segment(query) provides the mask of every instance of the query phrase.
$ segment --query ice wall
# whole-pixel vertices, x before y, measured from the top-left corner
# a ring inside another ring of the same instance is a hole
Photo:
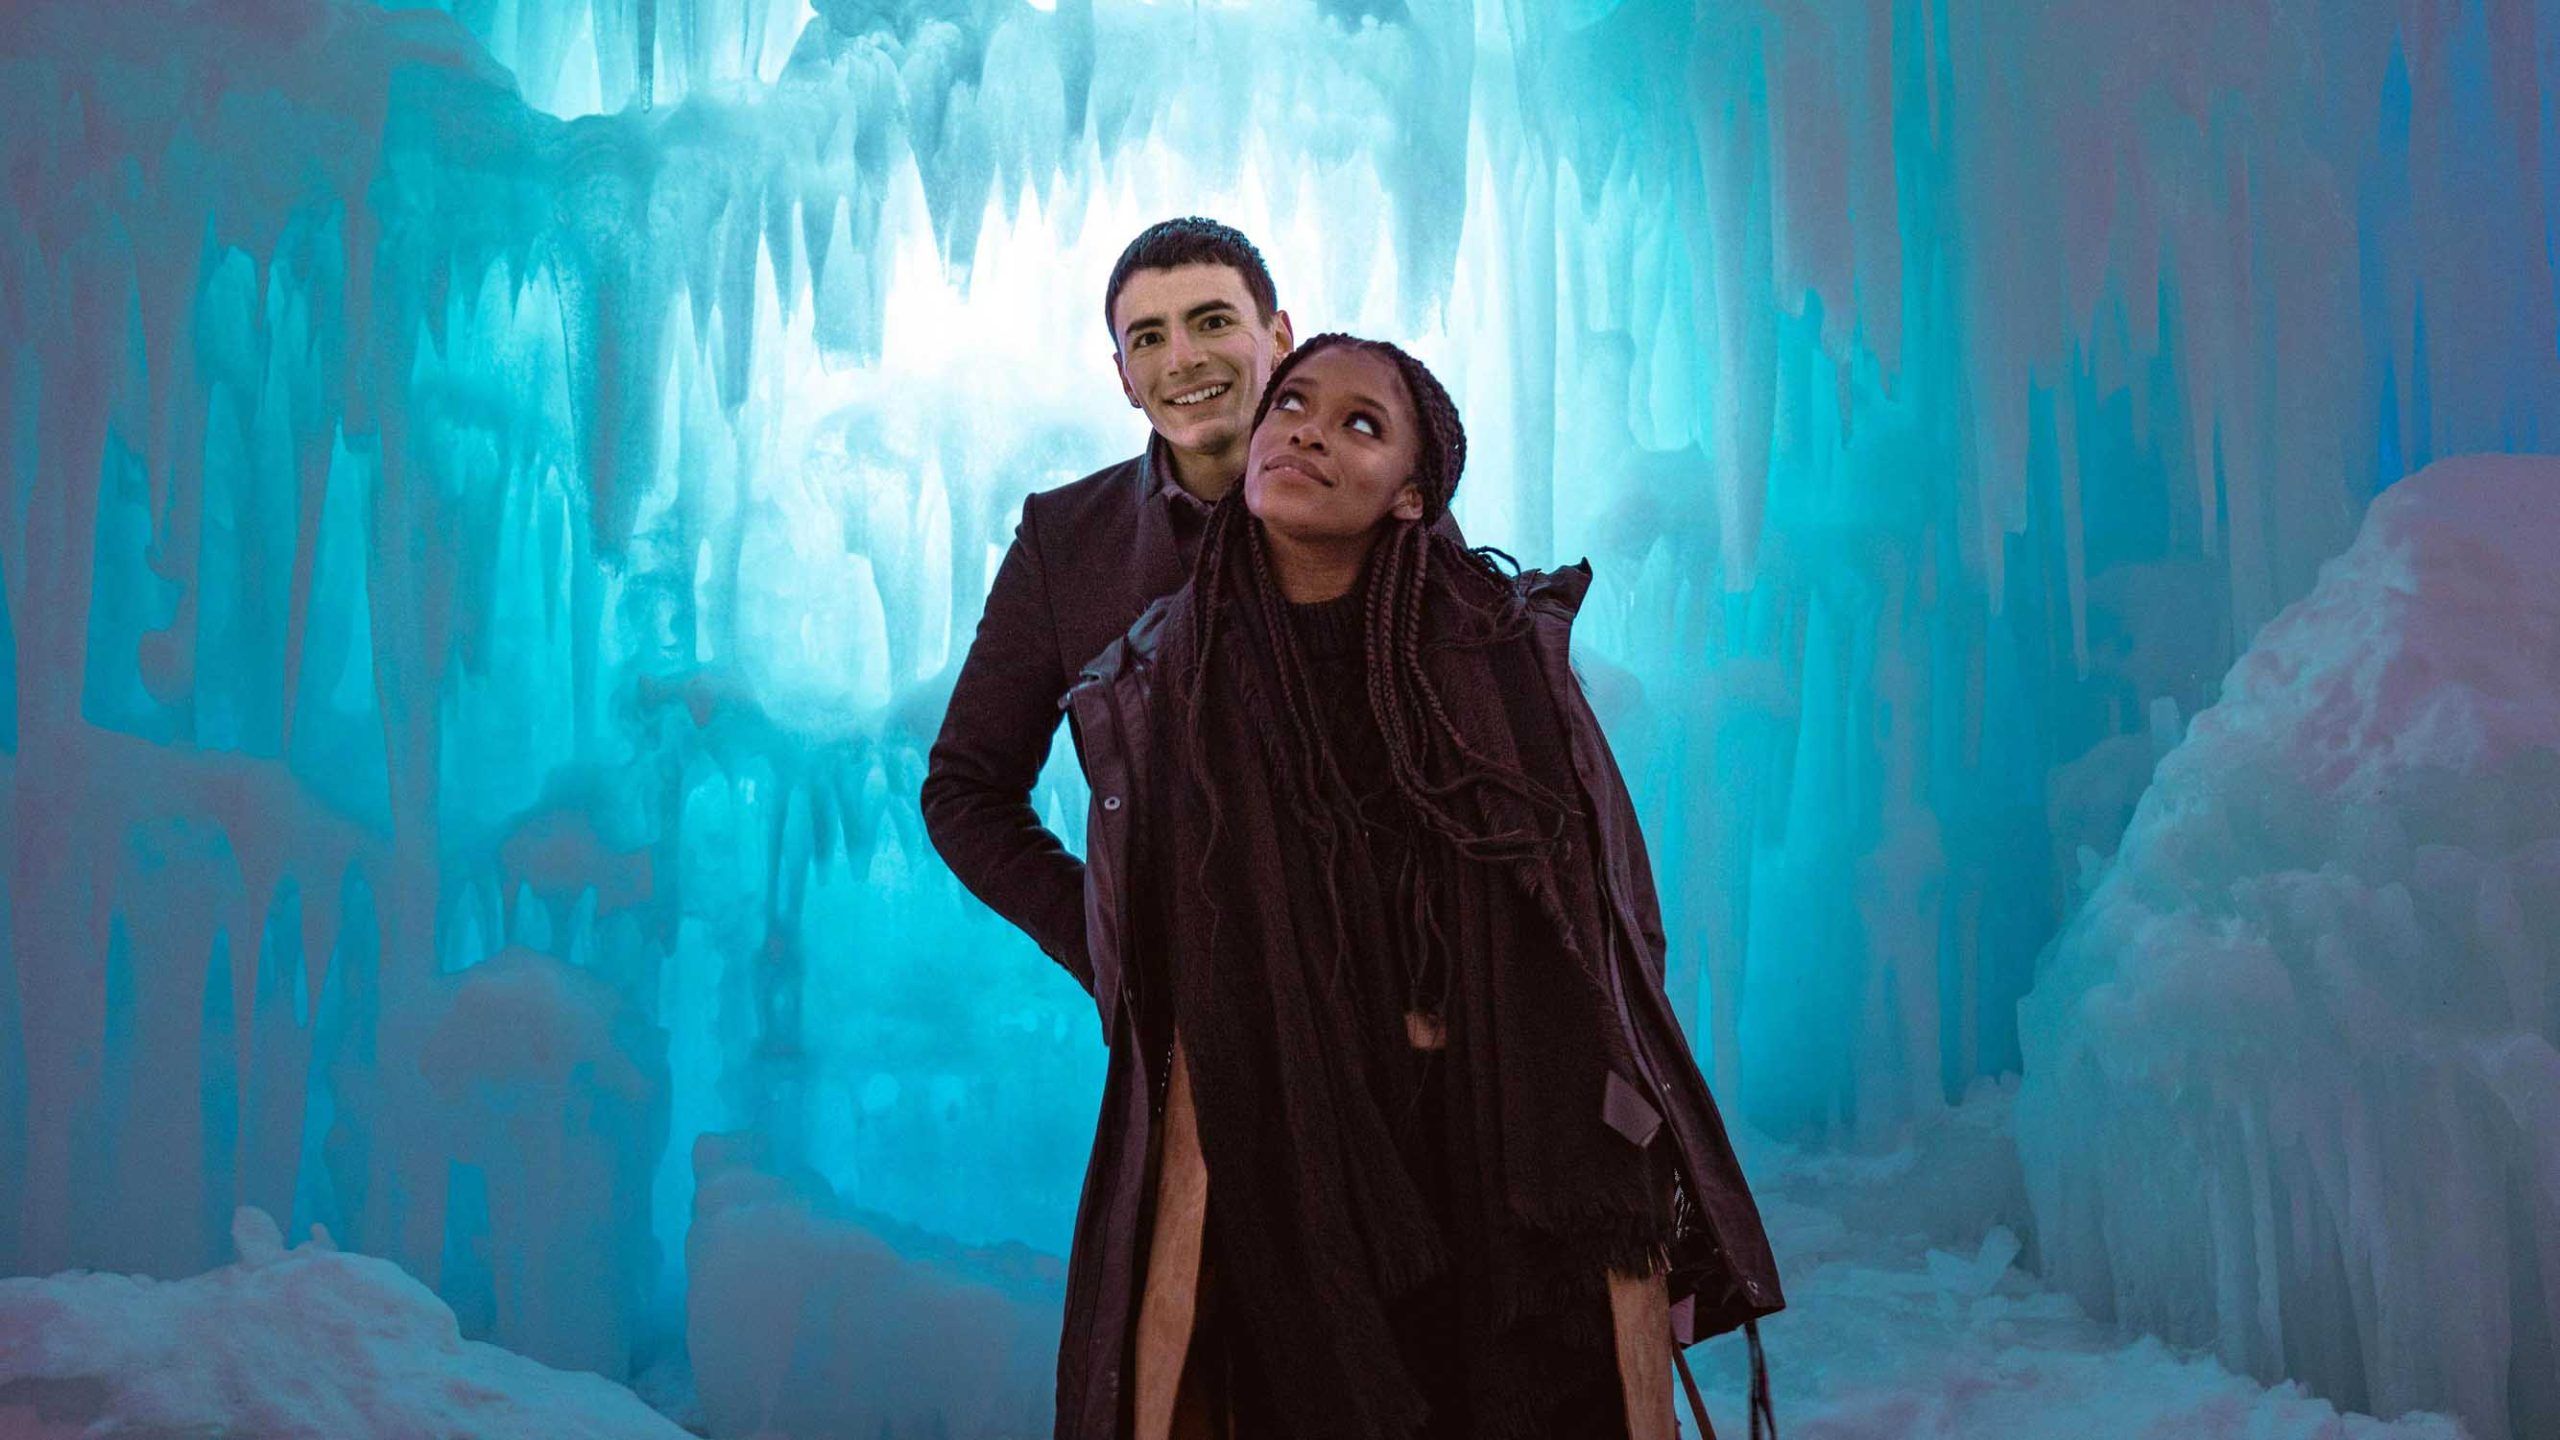
[[[2018,1110],[2020,1144],[2047,1268],[2094,1312],[2215,1350],[2235,1369],[2299,1378],[2346,1407],[2390,1417],[2414,1408],[2452,1412],[2486,1440],[2560,1432],[2560,798],[2560,460],[2474,457],[2439,462],[2376,500],[2353,547],[2323,570],[2317,587],[2265,628],[2159,771],[2105,877],[2061,938],[2022,1012],[2027,1064]]]
[[[544,1286],[593,1286],[641,1369],[675,1336],[698,1135],[749,1131],[859,1207],[976,1242],[1064,1243],[1101,1070],[1089,1002],[941,872],[912,808],[924,745],[1020,495],[1136,450],[1096,320],[1110,257],[1147,220],[1207,210],[1261,239],[1299,323],[1403,338],[1448,378],[1479,442],[1460,518],[1535,563],[1590,553],[1601,571],[1581,639],[1665,870],[1675,986],[1722,1094],[1757,1126],[1810,1141],[1876,1139],[2019,1056],[2014,1001],[2164,746],[2251,636],[2347,541],[2369,496],[2437,453],[2548,446],[2557,420],[2550,216],[2555,5],[2013,5],[1976,1],[1199,4],[470,0],[449,15],[318,0],[199,5],[16,4],[0,15],[0,494],[0,810],[0,1271],[86,1264],[183,1276],[220,1260],[231,1205],[247,1199],[402,1263],[493,1333],[538,1334]],[[435,1086],[419,1063],[460,975],[514,946],[591,978],[551,996],[644,1082],[618,1090],[609,1168],[651,1163],[647,1255],[622,1211],[587,1251],[550,1245],[538,1209],[578,1168],[510,1175],[523,1228],[501,1220],[469,1089]],[[1041,801],[1073,837],[1075,778],[1055,766]],[[539,1260],[505,1293],[488,1256]]]

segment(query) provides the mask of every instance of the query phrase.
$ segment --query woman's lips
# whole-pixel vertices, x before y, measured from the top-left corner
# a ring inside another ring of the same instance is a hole
[[[1286,471],[1330,488],[1334,482],[1294,456],[1283,453],[1267,460],[1261,468],[1266,472]]]

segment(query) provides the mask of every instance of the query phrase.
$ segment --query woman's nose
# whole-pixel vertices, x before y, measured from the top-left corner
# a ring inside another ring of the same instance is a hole
[[[1288,436],[1289,443],[1294,446],[1318,450],[1324,449],[1321,428],[1311,420],[1302,420],[1301,424],[1293,429]]]

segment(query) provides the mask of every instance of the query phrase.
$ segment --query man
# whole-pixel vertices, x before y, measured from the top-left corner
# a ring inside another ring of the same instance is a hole
[[[1292,329],[1261,255],[1245,236],[1215,221],[1190,216],[1151,225],[1123,250],[1106,289],[1105,312],[1124,395],[1148,416],[1153,432],[1142,455],[1026,499],[1013,542],[998,571],[930,758],[921,798],[928,833],[953,873],[981,900],[1028,935],[1091,991],[1095,983],[1084,934],[1083,866],[1041,823],[1029,797],[1060,719],[1060,701],[1087,662],[1127,631],[1150,602],[1178,588],[1188,576],[1207,511],[1241,476],[1251,421],[1272,368],[1292,345]]]

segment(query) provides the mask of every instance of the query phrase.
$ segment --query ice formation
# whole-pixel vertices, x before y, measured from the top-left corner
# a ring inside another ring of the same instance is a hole
[[[451,0],[443,13],[332,1],[0,5],[0,925],[0,1274],[89,1267],[179,1278],[221,1262],[233,1207],[249,1202],[401,1264],[482,1334],[618,1375],[683,1358],[699,1136],[748,1132],[859,1211],[982,1244],[1064,1245],[1102,1070],[1090,1001],[941,871],[914,811],[924,747],[1021,495],[1135,451],[1096,319],[1111,256],[1147,220],[1206,210],[1259,239],[1301,324],[1396,337],[1451,383],[1476,439],[1460,519],[1534,564],[1592,556],[1600,576],[1578,631],[1663,872],[1674,993],[1729,1111],[1787,1141],[1882,1148],[2021,1056],[2016,1005],[2152,769],[2240,651],[2348,542],[2369,499],[2441,454],[2547,448],[2560,433],[2550,198],[2560,187],[2560,14],[2548,0],[2019,6],[1975,0],[1201,0]],[[578,1063],[427,1064],[439,1017],[527,1005]],[[1073,844],[1082,796],[1062,763],[1037,796]],[[2371,1333],[2417,1346],[2419,1321],[2393,1311]]]
[[[438,982],[414,1052],[425,1093],[390,1129],[447,1156],[449,1204],[439,1288],[477,1333],[550,1365],[624,1378],[641,1346],[659,1274],[649,1191],[668,1123],[664,1031],[635,1015],[606,981],[552,957],[514,946]]]
[[[232,1264],[180,1281],[91,1273],[0,1280],[0,1434],[15,1440],[69,1440],[102,1435],[253,1435],[273,1440],[413,1440],[419,1436],[467,1435],[479,1440],[681,1440],[686,1433],[619,1386],[591,1374],[557,1371],[493,1345],[462,1338],[454,1314],[415,1279],[381,1259],[336,1250],[323,1233],[287,1251],[272,1216],[244,1206],[232,1222],[239,1258]]]
[[[2027,1051],[2019,1139],[2048,1271],[2096,1313],[2215,1351],[2235,1369],[2300,1379],[2348,1408],[2389,1416],[2413,1408],[2452,1411],[2486,1440],[2560,1433],[2560,928],[2560,459],[2473,456],[2439,462],[2377,498],[2353,547],[2325,568],[2315,589],[2267,626],[2159,769],[2102,881],[2059,940],[2021,1014]]]
[[[780,1172],[763,1163],[756,1140],[707,1135],[696,1145],[697,1186],[689,1247],[688,1335],[693,1382],[703,1418],[714,1435],[949,1437],[953,1440],[994,1440],[1050,1433],[1055,1355],[1065,1280],[1064,1261],[1017,1244],[966,1249],[882,1217],[849,1210],[812,1171]]]

